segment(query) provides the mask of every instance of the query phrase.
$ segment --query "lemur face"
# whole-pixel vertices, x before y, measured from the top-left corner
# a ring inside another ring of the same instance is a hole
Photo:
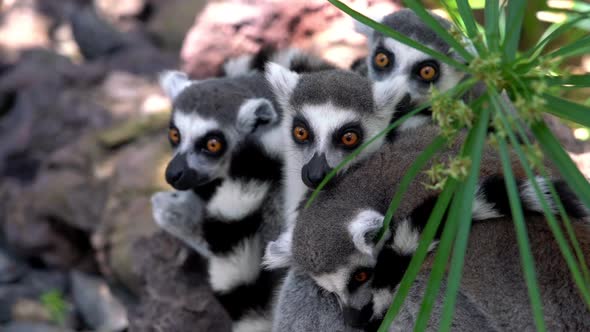
[[[177,190],[186,190],[206,184],[226,174],[228,170],[232,147],[235,143],[238,134],[234,131],[225,129],[215,119],[202,117],[198,113],[186,112],[182,110],[176,110],[172,117],[168,134],[168,138],[174,150],[174,156],[166,168],[166,181]]]
[[[387,127],[397,104],[405,93],[404,87],[390,80],[375,84],[355,73],[337,70],[306,74],[298,74],[275,64],[269,64],[266,75],[284,111],[283,125],[284,135],[290,138],[287,143],[286,159],[289,164],[286,172],[300,172],[303,183],[310,188],[316,188],[326,175],[338,165],[358,147]],[[362,158],[377,150],[382,143],[382,138],[364,150],[358,158]]]
[[[366,34],[368,38],[369,53],[366,60],[369,78],[375,81],[381,81],[395,76],[401,78],[404,85],[408,87],[408,91],[400,107],[407,111],[428,100],[430,87],[434,86],[441,91],[447,91],[460,82],[464,78],[464,73],[458,71],[454,68],[433,58],[426,54],[386,36],[367,27],[359,26],[360,32]],[[442,39],[409,9],[404,9],[384,17],[381,21],[384,24],[424,45],[461,61],[446,42]],[[435,15],[443,26],[450,29],[451,23]]]
[[[329,213],[333,216],[338,213],[334,210],[326,211],[317,207],[310,209],[314,211],[313,222],[318,226],[311,230],[298,224],[289,232],[295,232],[298,236],[282,236],[276,241],[270,243],[265,259],[265,264],[271,268],[290,266],[306,273],[322,288],[336,295],[343,312],[343,317],[347,325],[357,328],[362,328],[376,319],[380,318],[383,313],[384,300],[388,301],[392,298],[383,299],[379,289],[375,288],[374,282],[379,280],[378,270],[381,250],[386,240],[390,237],[388,232],[381,241],[376,241],[376,236],[383,224],[383,215],[370,208],[361,209],[349,216],[342,216],[342,222],[331,224],[321,224],[321,220],[327,217],[324,213]],[[305,217],[312,216],[305,211]]]
[[[161,85],[172,100],[174,108],[171,118],[168,138],[174,150],[174,155],[166,169],[166,181],[177,190],[194,189],[228,176],[232,155],[250,138],[265,139],[270,133],[267,127],[274,125],[278,120],[278,115],[269,99],[253,97],[249,89],[240,86],[235,79],[224,78],[201,81],[191,81],[181,72],[167,72],[161,76]],[[259,83],[264,84],[264,79],[261,75]]]

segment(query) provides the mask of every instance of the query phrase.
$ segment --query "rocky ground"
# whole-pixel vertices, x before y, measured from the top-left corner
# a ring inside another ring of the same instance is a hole
[[[163,180],[163,170],[170,152],[164,135],[171,106],[156,84],[156,75],[160,70],[180,67],[197,79],[218,75],[223,61],[229,57],[258,50],[263,45],[298,46],[345,66],[363,53],[364,39],[352,31],[352,22],[324,1],[297,2],[288,6],[283,2],[265,2],[264,7],[248,1],[217,1],[209,4],[196,0],[4,0],[0,8],[0,331],[58,331],[89,330],[112,331],[217,331],[230,330],[227,317],[206,286],[202,259],[175,240],[157,230],[152,220],[149,197],[155,191],[168,189]],[[553,120],[554,128],[586,173],[590,175],[589,145],[575,140],[567,127]],[[377,15],[395,10],[397,4],[387,1],[350,1],[359,10]]]

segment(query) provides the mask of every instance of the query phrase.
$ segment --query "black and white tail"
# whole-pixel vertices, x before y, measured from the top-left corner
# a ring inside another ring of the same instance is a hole
[[[436,203],[437,196],[429,198],[413,210],[409,216],[392,226],[391,236],[380,253],[378,259],[372,285],[375,295],[373,312],[385,314],[389,306],[393,291],[401,280],[408,266],[413,255],[417,250],[421,234]],[[473,221],[484,221],[510,215],[510,205],[503,177],[498,175],[485,178],[479,183],[472,207],[472,215]],[[566,213],[570,217],[578,219],[587,219],[590,212],[562,180],[550,180],[553,185]],[[530,179],[517,181],[522,208],[525,215],[542,214],[543,210],[541,202],[535,192],[533,183]],[[549,186],[546,179],[538,176],[535,180],[545,198],[552,213],[558,214],[557,204],[550,193]],[[441,224],[429,251],[434,250],[444,227],[446,216],[443,216]],[[371,322],[371,326],[379,326],[379,321]]]

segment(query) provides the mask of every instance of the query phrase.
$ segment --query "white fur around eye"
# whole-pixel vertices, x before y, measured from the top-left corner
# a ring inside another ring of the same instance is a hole
[[[352,237],[353,242],[358,250],[367,255],[373,256],[375,249],[375,244],[371,238],[371,236],[377,233],[383,225],[384,217],[381,213],[373,210],[365,210],[360,212],[354,220],[348,225],[348,230]]]

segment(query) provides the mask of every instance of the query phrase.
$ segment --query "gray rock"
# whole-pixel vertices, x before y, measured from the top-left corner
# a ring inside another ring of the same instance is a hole
[[[19,301],[23,299],[35,300],[39,300],[42,295],[50,291],[57,291],[64,294],[67,287],[67,277],[64,272],[28,269],[27,273],[17,282],[9,284],[0,284],[0,323],[11,321],[13,306]],[[0,327],[0,331],[3,331]]]
[[[0,331],[5,332],[69,332],[73,330],[71,330],[43,323],[19,322],[15,322],[5,325],[0,325]]]
[[[180,240],[161,232],[149,238],[142,239],[136,243],[134,253],[134,262],[139,274],[144,280],[145,290],[141,298],[140,305],[129,308],[130,322],[130,331],[153,331],[153,327],[157,326],[162,331],[188,332],[197,331],[214,331],[218,332],[231,331],[231,321],[228,315],[216,299],[208,286],[206,268],[206,262],[194,252],[189,250]]]
[[[84,57],[89,60],[96,59],[100,57],[112,54],[119,51],[128,46],[128,44],[123,34],[99,16],[92,6],[84,6],[83,8],[72,13],[71,17],[72,31],[79,48]]]
[[[121,331],[127,328],[128,324],[127,316],[125,308],[111,292],[109,287],[103,279],[74,271],[70,274],[72,286],[72,294],[74,302],[81,314],[86,324],[95,330],[104,331]]]
[[[0,284],[12,283],[17,281],[22,278],[25,272],[25,267],[17,262],[6,254],[0,250]]]

